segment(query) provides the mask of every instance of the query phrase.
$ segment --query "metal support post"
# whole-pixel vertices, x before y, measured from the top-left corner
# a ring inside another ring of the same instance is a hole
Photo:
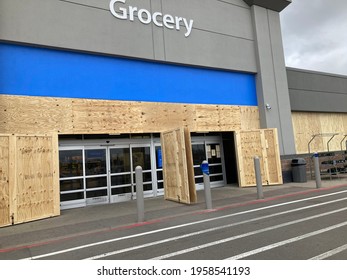
[[[257,193],[258,199],[264,199],[263,191],[262,180],[261,174],[260,161],[258,156],[255,156],[254,159],[254,163],[255,175],[256,179]]]
[[[314,163],[314,170],[315,174],[316,186],[317,189],[321,188],[321,176],[320,171],[319,160],[318,153],[314,153],[313,159]]]
[[[206,209],[212,209],[212,203],[211,190],[210,183],[209,168],[208,161],[204,160],[201,165],[201,169],[203,173],[204,189],[205,198],[206,204]]]
[[[144,222],[144,201],[143,182],[143,177],[142,168],[141,166],[137,166],[135,169],[136,187],[136,195],[137,207],[138,219],[138,223]]]

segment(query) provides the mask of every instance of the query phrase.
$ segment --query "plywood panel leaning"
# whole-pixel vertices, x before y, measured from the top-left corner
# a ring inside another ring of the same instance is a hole
[[[186,150],[187,166],[188,177],[189,189],[190,202],[192,203],[196,203],[197,201],[197,196],[195,184],[194,167],[191,138],[190,132],[187,126],[184,130],[185,146]]]
[[[11,224],[10,211],[10,183],[9,185],[10,167],[9,141],[9,136],[2,136],[1,134],[0,139],[0,226],[5,226]]]
[[[35,220],[40,218],[52,216],[53,212],[53,155],[52,138],[48,136],[17,136],[17,170],[18,174],[17,185],[17,214],[15,218],[17,223]]]
[[[281,167],[281,162],[279,152],[279,145],[278,140],[277,129],[267,129],[263,131],[265,132],[264,133],[266,144],[266,156],[268,175],[268,182],[270,185],[273,184],[282,184],[283,182],[282,172]]]
[[[15,224],[44,218],[54,216],[59,214],[59,203],[56,196],[59,191],[59,187],[57,183],[56,169],[57,163],[53,162],[58,160],[54,153],[57,147],[53,147],[53,143],[58,143],[52,140],[54,136],[17,136],[16,143],[16,166],[17,173],[16,196],[17,206],[14,215]]]
[[[190,184],[191,179],[188,174],[187,153],[185,139],[185,133],[183,128],[179,128],[177,129],[161,133],[161,139],[163,162],[163,172],[165,191],[165,199],[175,201],[181,203],[190,204],[196,202],[196,197],[191,197],[192,190]]]
[[[59,187],[58,138],[57,133],[53,135],[36,136],[22,135],[0,135],[0,215],[0,226],[4,226],[12,224],[16,224],[40,219],[55,216],[60,214]]]
[[[278,141],[276,129],[265,129],[267,130],[235,131],[235,141],[237,157],[237,162],[239,178],[239,186],[241,187],[256,186],[256,180],[254,168],[254,158],[255,156],[259,157],[260,161],[262,180],[264,185],[283,184]]]
[[[256,155],[260,158],[262,177],[264,181],[265,175],[263,160],[263,154],[261,142],[261,136],[260,131],[239,131],[235,133],[235,140],[238,162],[239,181],[239,185],[242,187],[255,185],[255,181],[254,162],[253,160]]]

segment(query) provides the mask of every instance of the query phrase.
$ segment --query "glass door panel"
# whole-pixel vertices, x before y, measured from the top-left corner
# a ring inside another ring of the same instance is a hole
[[[141,166],[143,170],[150,170],[151,168],[151,162],[150,151],[150,147],[132,147],[132,155],[133,165],[133,169],[134,171],[137,166]]]
[[[131,168],[130,154],[130,150],[127,146],[126,148],[110,148],[110,166],[111,172],[112,174],[117,173],[119,173],[130,172]]]
[[[61,209],[71,208],[85,206],[85,196],[83,174],[83,167],[84,169],[83,160],[83,148],[68,148],[59,150],[59,160],[60,182],[60,197]]]
[[[224,180],[223,165],[222,161],[221,144],[219,143],[207,143],[206,145],[207,159],[208,157],[210,176],[211,186],[224,185]]]
[[[106,149],[92,149],[88,150],[85,150],[85,168],[86,176],[95,175],[106,174],[106,168],[107,170],[106,163]]]
[[[221,145],[220,143],[214,142],[200,141],[202,142],[193,142],[192,145],[193,160],[195,176],[196,189],[201,190],[204,188],[203,183],[203,175],[200,166],[204,160],[208,160],[209,165],[210,179],[211,183],[211,187],[216,186],[224,186],[224,178],[222,158]]]
[[[164,195],[164,189],[163,172],[163,168],[162,163],[163,165],[162,158],[162,149],[160,145],[156,145],[155,148],[155,152],[156,160],[155,165],[157,180],[157,195]]]
[[[151,151],[150,146],[146,147],[133,145],[132,147],[131,145],[132,158],[132,162],[133,184],[133,190],[135,195],[136,193],[136,186],[135,173],[135,169],[137,166],[141,166],[143,171],[143,185],[144,193],[145,197],[153,196],[152,174],[151,165]]]
[[[131,168],[131,163],[130,150],[129,145],[125,147],[113,148],[109,148],[110,170],[110,176],[111,202],[117,202],[131,200],[132,196]]]
[[[93,204],[108,203],[108,197],[107,158],[106,148],[89,148],[85,150],[85,180],[87,204]]]
[[[202,190],[203,188],[203,175],[200,166],[203,161],[206,160],[206,156],[205,145],[204,143],[192,143],[192,150],[193,158],[194,170],[195,178],[196,190]]]

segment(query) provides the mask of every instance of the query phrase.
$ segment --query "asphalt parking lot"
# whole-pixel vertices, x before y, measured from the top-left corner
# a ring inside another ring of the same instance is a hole
[[[203,192],[198,192],[198,203],[194,205],[183,205],[159,198],[145,199],[145,222],[137,223],[136,203],[132,201],[124,203],[95,206],[61,211],[61,216],[0,229],[0,259],[94,259],[153,259],[248,259],[310,259],[334,250],[328,258],[346,259],[345,240],[345,218],[346,213],[344,209],[347,185],[347,180],[341,178],[337,180],[324,180],[322,189],[316,189],[315,182],[285,184],[281,186],[264,187],[264,199],[258,201],[255,187],[243,189],[229,186],[212,190],[213,210],[206,210]],[[304,245],[314,243],[313,248],[319,248],[315,253]],[[115,254],[106,255],[110,252],[119,252]],[[71,249],[81,246],[81,250]],[[100,243],[100,247],[93,244]],[[307,244],[308,239],[313,241]]]

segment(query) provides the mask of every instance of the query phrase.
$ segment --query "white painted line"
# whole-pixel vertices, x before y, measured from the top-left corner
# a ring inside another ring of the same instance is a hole
[[[181,228],[195,225],[223,219],[241,215],[252,213],[269,209],[288,205],[307,201],[342,194],[347,192],[347,190],[341,191],[327,194],[298,200],[277,204],[268,206],[235,213],[217,217],[184,224],[179,225],[160,229],[142,233],[131,235],[113,239],[106,240],[79,246],[63,250],[53,252],[36,256],[31,256],[33,257],[22,259],[25,260],[32,260],[42,258],[74,251],[101,245],[120,241],[149,235]]]
[[[347,244],[344,245],[337,248],[324,253],[310,259],[311,260],[322,260],[347,250]]]
[[[254,231],[224,239],[204,244],[186,249],[153,258],[153,260],[160,260],[165,259],[184,254],[205,248],[206,248],[218,245],[232,241],[242,238],[247,237],[268,231],[288,226],[314,219],[333,214],[347,210],[347,207],[340,209],[309,217],[289,222]],[[346,224],[347,226],[347,221]]]
[[[266,251],[279,247],[284,245],[302,240],[311,237],[327,232],[333,230],[346,226],[347,226],[347,221],[342,223],[319,230],[306,234],[289,239],[279,242],[266,246],[241,254],[228,258],[226,259],[229,260],[235,260],[242,259],[246,257],[250,256]]]
[[[287,211],[273,214],[256,218],[251,219],[239,222],[212,228],[191,233],[173,237],[153,242],[147,243],[140,245],[110,252],[90,257],[84,260],[94,260],[111,256],[144,248],[157,245],[190,237],[200,235],[206,233],[223,229],[244,224],[261,220],[278,216],[312,208],[332,203],[338,201],[332,201],[334,202],[326,202],[319,205],[313,205]],[[347,198],[337,200],[340,201],[347,200]],[[347,211],[347,206],[346,209]]]

